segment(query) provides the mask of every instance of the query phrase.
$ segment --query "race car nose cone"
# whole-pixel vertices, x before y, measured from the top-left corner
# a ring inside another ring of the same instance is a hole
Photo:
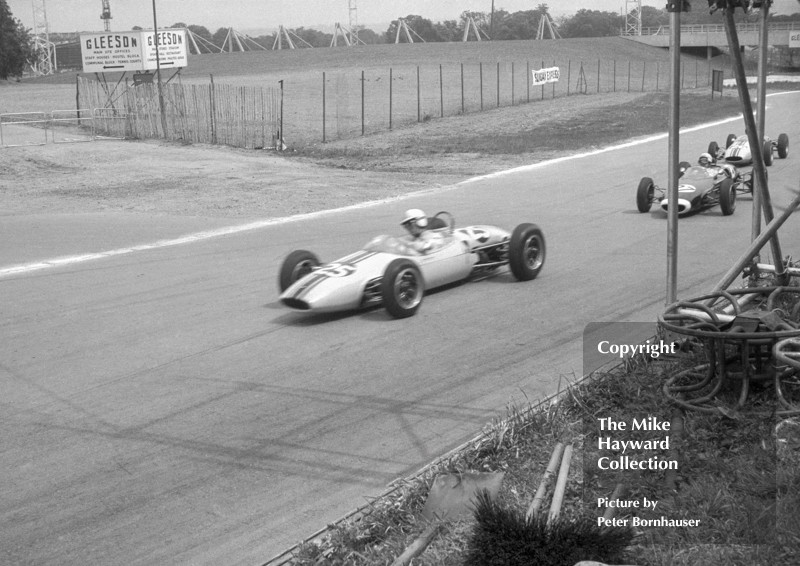
[[[678,213],[682,214],[687,212],[692,209],[690,201],[683,199],[678,198]],[[664,211],[668,211],[669,206],[668,199],[665,198],[661,201],[660,206]]]

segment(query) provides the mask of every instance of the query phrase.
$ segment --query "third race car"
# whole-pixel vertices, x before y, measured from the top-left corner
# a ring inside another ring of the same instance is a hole
[[[753,155],[747,135],[741,135],[729,134],[726,140],[725,147],[721,148],[716,141],[709,142],[708,151],[716,160],[721,161],[737,166],[751,165],[753,161]],[[781,133],[776,142],[765,136],[761,149],[765,165],[772,165],[774,151],[782,159],[788,157],[789,139],[787,134]]]

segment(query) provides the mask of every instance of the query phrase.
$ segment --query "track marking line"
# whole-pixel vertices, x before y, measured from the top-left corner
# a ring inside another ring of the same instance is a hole
[[[134,253],[193,243],[210,239],[293,222],[317,218],[338,213],[368,208],[388,203],[445,191],[454,189],[473,182],[531,170],[563,162],[641,145],[669,137],[667,132],[599,149],[540,162],[467,179],[451,186],[426,189],[391,198],[365,202],[338,208],[284,217],[268,219],[207,231],[198,232],[174,239],[167,239],[145,244],[101,252],[61,257],[42,261],[0,268],[0,278],[46,269],[64,266]],[[730,118],[683,129],[679,133],[688,133],[720,125],[742,119],[742,114]],[[767,95],[772,96],[795,93],[799,91],[789,91]]]

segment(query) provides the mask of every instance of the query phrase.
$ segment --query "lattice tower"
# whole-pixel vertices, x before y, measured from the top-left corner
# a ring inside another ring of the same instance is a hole
[[[45,75],[54,73],[57,68],[55,50],[55,46],[49,39],[49,28],[46,11],[46,4],[45,0],[32,0],[34,23],[34,48],[37,55],[37,61],[32,64],[32,68],[35,73]]]
[[[358,34],[357,7],[357,0],[348,0],[349,20],[350,45],[355,45],[359,43]]]
[[[641,15],[641,0],[626,0],[626,26],[624,35],[641,35],[642,22]]]
[[[109,0],[102,0],[102,12],[100,17],[104,22],[104,31],[110,31],[110,21],[112,18],[110,8],[110,4]]]

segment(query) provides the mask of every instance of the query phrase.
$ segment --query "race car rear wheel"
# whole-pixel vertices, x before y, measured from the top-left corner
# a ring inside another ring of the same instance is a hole
[[[381,294],[385,308],[394,318],[406,318],[414,315],[421,305],[424,294],[424,282],[420,271],[416,264],[410,260],[400,258],[392,261],[387,267],[381,282]]]
[[[639,212],[644,213],[649,211],[654,198],[655,187],[652,179],[648,177],[643,177],[638,185],[636,201]]]
[[[290,253],[285,259],[279,273],[279,284],[280,292],[282,293],[298,280],[313,271],[313,268],[319,266],[320,262],[315,254],[306,250],[297,250]]]
[[[789,139],[787,134],[783,133],[779,135],[777,143],[777,149],[778,157],[782,159],[787,157],[788,153],[789,143]]]
[[[720,205],[723,215],[733,215],[736,205],[736,192],[734,188],[734,180],[727,178],[721,182],[719,192],[719,199]]]
[[[737,136],[734,134],[730,134],[727,136],[726,143],[726,149],[730,147],[736,139]]]
[[[764,162],[766,166],[771,166],[773,162],[772,145],[771,141],[768,140],[763,143],[763,156]]]
[[[719,147],[717,143],[718,142],[713,141],[709,143],[708,150],[707,152],[716,158],[718,153]]]
[[[526,281],[535,279],[541,270],[545,261],[546,251],[545,239],[542,231],[537,225],[529,223],[517,225],[512,234],[509,244],[509,267],[517,280]]]

